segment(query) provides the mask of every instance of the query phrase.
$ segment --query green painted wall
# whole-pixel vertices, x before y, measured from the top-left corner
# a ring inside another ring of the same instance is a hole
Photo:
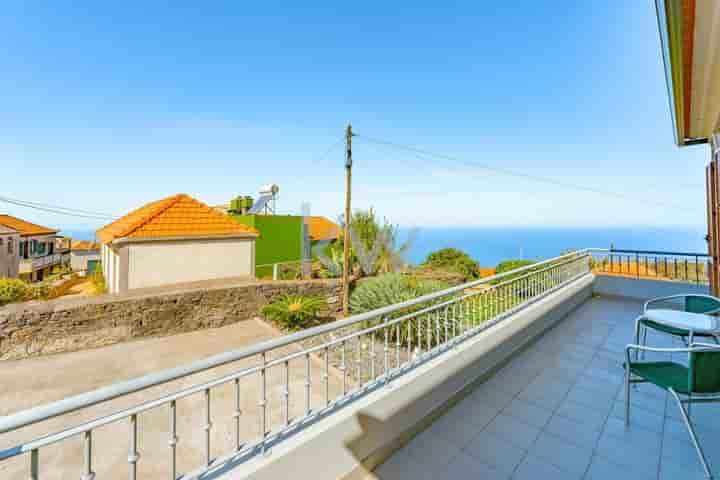
[[[302,258],[303,217],[299,216],[279,215],[235,215],[230,215],[238,222],[257,229],[260,233],[260,237],[256,241],[256,266],[288,261],[296,261]],[[261,267],[256,269],[256,277],[262,277],[272,274],[272,267]]]

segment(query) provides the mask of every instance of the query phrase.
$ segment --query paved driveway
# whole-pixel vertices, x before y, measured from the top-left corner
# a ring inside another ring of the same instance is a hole
[[[277,331],[260,320],[249,320],[229,326],[167,337],[146,339],[96,349],[0,363],[0,415],[5,415],[155,371],[172,367],[232,349],[237,349],[280,335]],[[250,359],[118,399],[11,433],[0,436],[0,448],[12,447],[17,441],[25,441],[75,425],[84,420],[95,418],[222,375],[257,363],[257,359]],[[170,458],[169,435],[169,408],[164,406],[140,415],[138,419],[140,461],[138,465],[139,478],[167,478]],[[202,465],[204,457],[204,400],[202,394],[178,400],[178,472],[185,472]],[[129,422],[123,421],[97,430],[93,434],[93,468],[100,478],[128,478]],[[212,455],[216,456],[230,452],[234,446],[234,388],[231,384],[213,389],[211,394],[212,438]],[[78,437],[40,450],[41,478],[80,478],[82,462],[82,438]],[[241,429],[243,438],[250,440],[259,435],[259,380],[256,374],[241,381]],[[281,405],[284,377],[281,368],[268,371],[269,418],[273,425],[279,425],[282,415]],[[304,409],[305,362],[300,361],[290,367],[291,414],[299,415]],[[29,478],[29,455],[24,455],[0,464],[0,479]],[[324,390],[321,386],[322,364],[313,358],[311,375],[313,384],[312,405],[319,408],[324,400]],[[337,377],[331,376],[331,394],[339,389]]]

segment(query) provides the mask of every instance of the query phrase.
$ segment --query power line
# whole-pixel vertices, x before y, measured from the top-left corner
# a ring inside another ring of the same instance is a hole
[[[101,220],[105,220],[114,219],[111,215],[69,208],[16,199],[0,196],[0,202],[2,202],[13,205],[61,215],[90,219]]]
[[[465,160],[454,156],[432,152],[427,150],[412,146],[366,136],[361,134],[354,134],[358,138],[373,143],[387,146],[421,155],[443,159],[467,166],[478,168],[499,174],[571,189],[608,196],[625,200],[630,200],[634,202],[674,209],[687,212],[693,212],[696,210],[683,206],[670,203],[651,201],[644,199],[609,190],[600,189],[596,187],[572,183],[553,178],[530,174],[508,169],[498,167],[478,162]]]
[[[40,207],[48,208],[67,211],[73,213],[85,214],[94,216],[113,217],[110,214],[87,210],[64,207],[48,204],[43,203],[24,200],[10,198],[4,196],[0,196],[0,200],[6,201],[10,201],[19,202]]]

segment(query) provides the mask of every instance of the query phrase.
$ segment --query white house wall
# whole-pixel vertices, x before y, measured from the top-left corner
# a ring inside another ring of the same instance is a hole
[[[254,239],[230,239],[220,240],[207,240],[177,241],[154,241],[126,244],[127,252],[127,289],[143,288],[178,283],[243,276],[254,276],[254,264],[255,260]]]
[[[19,256],[20,240],[20,235],[12,233],[0,233],[0,278],[17,278],[19,273],[19,264],[20,260]],[[8,243],[12,241],[12,247],[10,252],[8,249]]]
[[[108,244],[102,246],[102,263],[103,273],[105,278],[107,291],[110,293],[117,293],[123,291],[123,281],[124,279],[122,274],[120,261],[121,253],[126,247],[109,246]],[[125,278],[127,275],[125,272]]]
[[[88,261],[101,259],[101,253],[98,251],[71,251],[71,266],[73,271],[87,271]]]

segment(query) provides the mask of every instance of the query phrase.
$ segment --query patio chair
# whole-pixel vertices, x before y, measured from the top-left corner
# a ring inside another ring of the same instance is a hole
[[[707,478],[713,478],[689,416],[690,407],[694,403],[720,402],[720,346],[706,343],[693,343],[687,348],[660,348],[637,345],[626,346],[625,379],[625,424],[629,427],[630,413],[630,385],[634,383],[650,383],[669,392],[676,402],[701,462]],[[631,361],[631,351],[636,351],[675,353],[685,353],[689,355],[688,366],[670,361]],[[681,400],[680,394],[687,398]],[[688,406],[686,411],[684,404]]]
[[[720,314],[720,298],[708,295],[696,294],[679,294],[651,299],[644,304],[643,313],[647,311],[651,305],[662,302],[666,302],[679,299],[684,299],[683,304],[683,310],[687,312],[714,315]],[[689,331],[676,328],[655,322],[647,319],[641,318],[636,326],[636,344],[642,345],[646,345],[647,332],[649,328],[666,333],[671,335],[680,337],[687,346],[688,343]],[[716,343],[720,344],[720,340],[716,335],[698,333],[694,333],[693,338],[710,338]]]

